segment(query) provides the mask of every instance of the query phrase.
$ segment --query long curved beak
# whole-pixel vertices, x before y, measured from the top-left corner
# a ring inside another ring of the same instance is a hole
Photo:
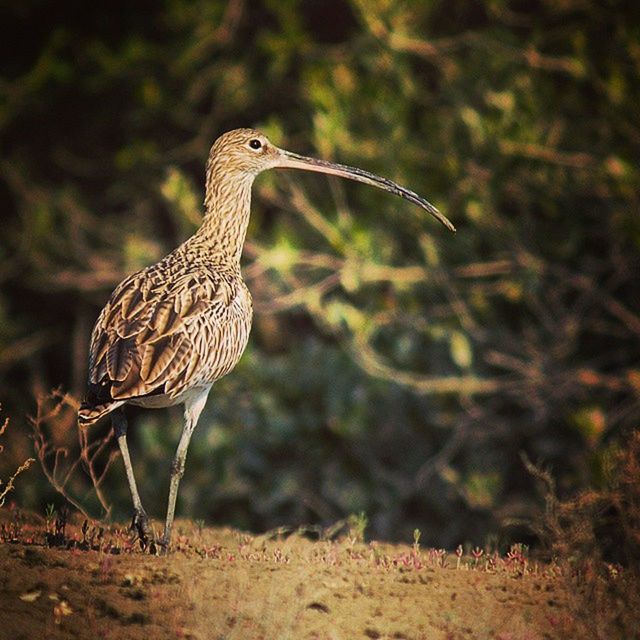
[[[434,217],[450,230],[455,232],[455,227],[438,209],[425,199],[413,192],[386,178],[378,176],[361,169],[299,155],[279,148],[280,156],[273,166],[281,168],[292,168],[318,172],[338,176],[367,184],[385,190],[403,198],[421,207]]]

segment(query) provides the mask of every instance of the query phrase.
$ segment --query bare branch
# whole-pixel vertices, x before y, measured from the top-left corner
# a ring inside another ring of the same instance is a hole
[[[111,451],[101,472],[98,472],[97,466],[113,437],[111,432],[98,442],[89,443],[87,433],[78,426],[75,417],[79,404],[77,400],[68,394],[64,394],[58,390],[54,390],[49,395],[38,398],[36,415],[30,419],[33,433],[36,456],[46,478],[54,489],[87,518],[91,518],[86,507],[71,492],[69,488],[78,471],[78,467],[84,468],[91,482],[91,486],[105,514],[109,515],[111,508],[101,487],[107,471],[118,454]],[[71,455],[69,448],[64,446],[51,446],[45,433],[45,425],[52,422],[60,428],[69,428],[62,425],[68,424],[70,415],[77,434],[78,450],[77,454]]]

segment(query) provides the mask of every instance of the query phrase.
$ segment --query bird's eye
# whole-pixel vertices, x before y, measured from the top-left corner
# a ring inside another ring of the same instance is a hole
[[[249,145],[252,149],[257,150],[261,148],[262,144],[260,140],[258,139],[254,139],[250,140]]]

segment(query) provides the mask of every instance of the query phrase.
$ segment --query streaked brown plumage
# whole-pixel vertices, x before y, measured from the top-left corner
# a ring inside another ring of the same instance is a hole
[[[185,403],[185,425],[172,467],[169,502],[162,545],[169,546],[178,485],[183,472],[188,444],[212,384],[236,366],[246,346],[252,321],[251,296],[240,274],[240,258],[249,220],[251,189],[256,174],[268,168],[297,168],[342,176],[387,190],[418,204],[453,231],[453,225],[424,199],[392,182],[361,170],[300,156],[275,147],[259,132],[249,129],[237,129],[223,135],[213,144],[207,164],[205,214],[202,225],[195,234],[161,261],[128,277],[116,288],[97,320],[91,339],[88,392],[79,412],[79,422],[86,427],[110,412],[122,454],[134,504],[134,523],[143,541],[150,536],[148,521],[139,497],[126,443],[126,422],[122,405],[131,404],[147,407],[163,407]]]
[[[212,255],[206,255],[204,247],[197,251],[188,245],[183,245],[160,262],[131,276],[118,286],[100,315],[93,332],[90,359],[90,388],[94,388],[98,396],[108,385],[109,397],[106,402],[93,404],[90,414],[88,407],[80,411],[81,420],[91,422],[110,410],[114,403],[160,395],[179,396],[193,387],[212,382],[224,375],[237,363],[248,338],[252,313],[250,295],[237,269],[228,266]]]

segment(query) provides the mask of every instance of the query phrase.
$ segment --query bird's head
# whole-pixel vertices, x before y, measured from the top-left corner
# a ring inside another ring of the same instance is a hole
[[[360,169],[300,155],[281,149],[273,144],[261,133],[252,129],[245,128],[230,131],[220,136],[213,145],[209,157],[207,179],[211,181],[218,179],[226,173],[236,179],[244,177],[252,180],[262,171],[273,168],[292,168],[329,174],[361,182],[383,189],[410,201],[427,211],[451,231],[455,231],[453,224],[430,203],[422,197],[390,180]]]
[[[209,164],[211,168],[216,167],[218,171],[226,171],[241,176],[254,177],[262,171],[276,166],[281,156],[281,150],[270,143],[266,136],[256,130],[245,128],[228,131],[220,136],[212,146],[209,158]]]

